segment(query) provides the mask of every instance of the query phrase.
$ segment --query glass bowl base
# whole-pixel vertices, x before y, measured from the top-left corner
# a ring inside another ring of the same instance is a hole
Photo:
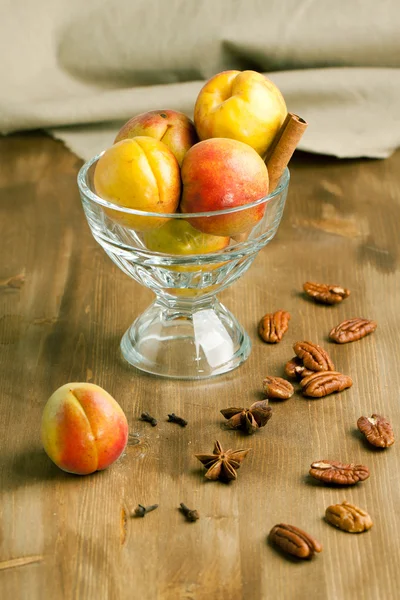
[[[145,372],[170,378],[187,379],[204,379],[225,373],[236,368],[248,358],[251,348],[251,343],[247,334],[232,314],[215,297],[207,301],[186,304],[182,302],[169,304],[159,300],[154,301],[146,311],[139,316],[126,332],[121,341],[122,355],[128,363]]]

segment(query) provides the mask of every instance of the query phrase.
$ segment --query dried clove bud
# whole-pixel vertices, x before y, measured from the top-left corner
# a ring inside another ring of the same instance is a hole
[[[172,414],[168,414],[168,421],[171,422],[175,423],[183,427],[185,427],[188,423],[187,421],[180,417],[175,415],[174,413],[170,413]]]
[[[144,517],[146,513],[150,512],[158,508],[158,504],[151,505],[146,507],[140,504],[139,503],[137,507],[134,511],[132,515],[134,517]]]
[[[149,422],[153,427],[157,425],[157,421],[156,418],[152,417],[148,412],[143,412],[140,417],[141,420],[147,422]]]
[[[197,510],[193,509],[193,510],[188,508],[184,503],[180,503],[180,509],[188,521],[193,522],[194,522],[200,518],[199,512]]]

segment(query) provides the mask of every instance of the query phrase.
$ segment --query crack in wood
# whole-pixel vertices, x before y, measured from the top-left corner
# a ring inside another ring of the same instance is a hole
[[[120,539],[121,545],[124,545],[127,535],[127,513],[124,507],[122,505],[121,509],[120,522]]]
[[[28,565],[31,564],[40,562],[44,559],[42,555],[32,555],[34,556],[21,557],[0,562],[0,571]]]
[[[3,280],[0,280],[0,288],[4,288],[19,289],[24,285],[25,281],[25,271],[24,269],[21,273]]]

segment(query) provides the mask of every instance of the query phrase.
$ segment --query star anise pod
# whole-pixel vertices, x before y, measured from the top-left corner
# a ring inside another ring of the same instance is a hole
[[[272,415],[272,410],[270,406],[268,406],[268,400],[255,401],[249,408],[243,408],[231,407],[220,411],[223,416],[227,419],[226,427],[230,429],[241,429],[250,435],[258,429],[266,425],[266,424]]]
[[[231,450],[231,449],[224,451],[219,441],[216,441],[214,447],[213,454],[195,454],[196,458],[207,468],[207,472],[205,473],[205,477],[211,480],[215,480],[219,479],[223,481],[228,481],[237,479],[237,475],[236,471],[250,450],[251,449]]]

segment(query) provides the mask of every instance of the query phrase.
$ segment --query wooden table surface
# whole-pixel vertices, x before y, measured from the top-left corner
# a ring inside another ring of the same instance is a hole
[[[358,417],[376,412],[387,416],[400,436],[400,277],[399,254],[400,195],[400,152],[385,161],[343,161],[299,153],[291,162],[292,179],[285,214],[275,240],[260,252],[249,272],[219,296],[246,328],[254,346],[247,362],[231,373],[204,382],[167,380],[146,375],[125,364],[119,355],[119,340],[130,323],[152,300],[152,293],[124,275],[93,240],[82,210],[75,180],[81,162],[58,142],[38,132],[0,139],[0,199],[1,221],[0,252],[0,446],[0,597],[5,600],[258,599],[389,600],[400,595],[400,441],[385,451],[370,448],[355,428]],[[107,470],[90,476],[72,476],[56,468],[45,454],[40,441],[40,419],[45,402],[55,389],[69,381],[89,381],[106,388],[121,404],[129,422],[131,441],[123,457]],[[262,397],[261,382],[266,375],[282,375],[284,363],[293,356],[292,343],[305,338],[319,343],[328,349],[338,369],[354,378],[353,388],[321,400],[307,400],[297,393],[287,402],[274,402],[271,422],[253,436],[225,430],[219,409],[234,405],[245,406]],[[299,526],[323,543],[323,552],[309,561],[288,560],[267,542],[268,531],[279,521]],[[252,449],[232,485],[207,481],[194,453],[211,452],[216,438],[226,447]],[[372,476],[361,484],[343,489],[323,486],[308,476],[310,462],[326,458],[369,465]],[[370,532],[349,535],[324,522],[325,507],[346,499],[369,511],[375,524]],[[328,331],[343,319],[358,316],[377,320],[378,331],[362,340],[342,346],[327,342]],[[351,296],[338,306],[325,307],[303,298],[302,284],[307,280],[341,284],[351,289]],[[257,337],[257,323],[263,314],[281,308],[291,312],[290,328],[280,345],[268,346]],[[202,513],[197,523],[187,523],[178,509],[181,501]],[[143,519],[130,518],[137,503],[160,505]],[[172,410],[190,422],[185,429],[165,421]],[[160,418],[156,428],[137,419],[143,409]]]

